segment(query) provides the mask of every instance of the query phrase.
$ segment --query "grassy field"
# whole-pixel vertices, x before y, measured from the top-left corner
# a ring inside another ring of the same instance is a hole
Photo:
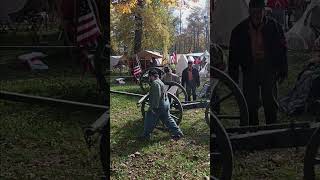
[[[233,179],[240,180],[253,180],[257,179],[262,180],[284,180],[303,179],[303,161],[305,150],[304,146],[299,148],[277,149],[265,150],[261,151],[245,152],[235,152],[234,170]],[[297,77],[310,57],[310,55],[305,54],[293,53],[289,53],[288,59],[289,67],[289,75],[288,79],[284,83],[280,85],[278,90],[280,98],[287,94],[289,90],[293,88]],[[316,117],[307,113],[301,114],[303,115],[289,117],[285,114],[279,112],[279,122],[288,122],[292,119],[295,121],[315,121]],[[259,113],[260,119],[261,119],[260,123],[264,123],[264,118],[263,109],[261,109]],[[320,174],[320,169],[316,169],[319,171]]]
[[[103,113],[96,111],[86,111],[62,107],[55,107],[32,104],[17,103],[0,100],[0,148],[1,152],[0,163],[0,179],[99,179],[102,175],[102,173],[96,146],[89,150],[85,142],[82,128],[87,126],[98,118]],[[89,76],[80,82],[79,68],[73,64],[60,53],[61,56],[49,54],[49,57],[45,61],[49,66],[49,71],[45,73],[37,73],[21,68],[15,59],[17,52],[12,51],[8,52],[1,52],[1,61],[0,65],[1,79],[0,86],[2,90],[24,93],[91,103],[102,103],[99,96],[96,91],[95,79]]]
[[[93,122],[102,112],[88,112],[58,107],[42,106],[34,104],[15,103],[0,100],[0,149],[1,153],[0,162],[0,179],[99,179],[102,175],[96,146],[88,150],[84,139],[82,128]],[[111,179],[202,179],[209,174],[209,130],[204,120],[204,109],[184,111],[181,128],[186,136],[180,141],[171,141],[168,132],[155,130],[153,139],[149,142],[140,142],[135,139],[142,133],[143,125],[140,109],[136,104],[139,98],[122,95],[110,94],[111,110]],[[17,64],[15,57],[22,52],[12,51],[1,52],[0,65],[0,89],[30,94],[60,98],[92,103],[102,103],[101,98],[96,92],[95,78],[88,76],[82,81],[79,80],[80,73],[79,67],[64,57],[63,53],[59,56],[48,50],[49,56],[45,61],[49,66],[50,70],[45,73],[32,73]],[[292,148],[247,152],[235,152],[234,179],[252,180],[259,179],[302,179],[304,148]],[[293,86],[299,73],[309,56],[298,54],[289,54],[289,80],[279,87],[280,96],[285,95]],[[110,89],[132,92],[141,93],[139,87],[135,84],[129,83],[123,86],[112,85]],[[290,117],[298,121],[312,121],[315,117],[307,113],[297,117]],[[280,120],[283,122],[291,120],[284,114],[280,114]],[[263,123],[263,113],[261,109],[261,118]]]
[[[168,132],[164,132],[159,130],[155,130],[153,138],[150,142],[142,142],[135,139],[143,132],[143,123],[140,108],[136,104],[139,98],[122,95],[115,95],[111,94],[111,150],[112,168],[111,179],[200,179],[209,175],[209,129],[204,120],[204,109],[190,110],[184,111],[181,128],[186,137],[179,141],[172,141]],[[140,90],[138,86],[129,85],[123,86],[112,86],[111,89],[138,93]]]

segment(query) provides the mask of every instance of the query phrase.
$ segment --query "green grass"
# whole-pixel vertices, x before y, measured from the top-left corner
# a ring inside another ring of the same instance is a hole
[[[235,152],[233,178],[237,180],[260,179],[285,180],[303,179],[303,161],[305,150],[304,146],[297,149],[293,148],[281,149],[275,149],[259,151],[249,152]],[[294,54],[290,53],[288,58],[289,68],[289,75],[288,79],[284,83],[280,85],[278,90],[280,98],[287,94],[289,90],[293,88],[296,81],[298,75],[307,63],[307,61],[311,56],[307,54]],[[279,112],[279,122],[290,122],[290,120],[299,121],[309,121],[311,122],[315,120],[315,116],[305,113],[301,114],[303,115],[289,117],[285,114]],[[264,115],[262,107],[259,112],[260,124],[264,124]]]
[[[98,141],[94,138],[94,146],[89,150],[85,142],[82,128],[87,126],[94,122],[102,113],[97,111],[87,111],[61,107],[56,107],[23,103],[17,103],[0,100],[0,148],[1,152],[0,161],[0,179],[98,179],[102,176],[102,172],[98,154]],[[96,89],[95,79],[90,76],[88,76],[81,82],[79,71],[76,66],[68,66],[72,63],[65,58],[63,59],[56,58],[64,56],[50,56],[46,60],[50,68],[48,72],[40,73],[33,73],[27,70],[15,68],[16,64],[15,58],[8,58],[6,62],[0,63],[1,74],[0,86],[2,90],[17,92],[22,93],[92,103],[97,103],[101,104],[101,97],[97,94]]]
[[[1,153],[0,160],[0,179],[99,179],[102,175],[98,154],[97,140],[94,147],[89,151],[85,143],[82,128],[93,122],[102,113],[98,112],[88,112],[58,107],[42,106],[34,104],[16,103],[0,100],[0,149]],[[209,130],[204,120],[204,109],[184,111],[182,121],[180,126],[185,135],[183,139],[177,142],[171,141],[169,133],[158,130],[155,130],[153,138],[150,142],[140,142],[135,139],[142,133],[143,125],[140,109],[136,104],[139,98],[122,95],[111,94],[111,166],[111,179],[201,179],[209,174]],[[55,56],[55,52],[45,51],[51,55],[45,59],[49,66],[49,71],[45,73],[33,73],[18,67],[15,57],[22,52],[8,51],[1,55],[0,66],[0,89],[22,93],[94,103],[102,103],[101,98],[96,92],[95,79],[90,76],[81,81],[79,79],[80,73],[79,68],[61,54]],[[251,152],[235,152],[233,178],[242,180],[253,179],[302,179],[304,148],[277,149]],[[285,95],[293,86],[299,73],[309,56],[298,54],[289,54],[289,80],[279,87],[280,96]],[[139,86],[129,81],[124,86],[112,85],[111,89],[137,93],[141,93]],[[285,122],[293,118],[297,121],[311,121],[315,118],[308,114],[289,118],[284,114],[279,114],[281,122]],[[262,109],[260,115],[262,124],[264,120]],[[139,151],[139,155],[132,155]]]
[[[185,111],[183,115],[183,119],[180,126],[185,135],[183,139],[176,142],[170,140],[169,132],[164,132],[159,130],[155,130],[152,140],[149,142],[141,142],[136,139],[143,132],[143,123],[140,108],[136,104],[139,98],[120,95],[112,94],[111,99],[111,148],[112,170],[111,179],[128,179],[132,178],[141,179],[200,179],[209,174],[209,129],[204,120],[204,109],[191,110]],[[139,93],[140,89],[136,86],[129,85],[112,87],[111,89]],[[129,157],[137,151],[141,154],[136,157]]]

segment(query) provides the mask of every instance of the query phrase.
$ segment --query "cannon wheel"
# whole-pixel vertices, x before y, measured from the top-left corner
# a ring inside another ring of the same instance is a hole
[[[211,150],[210,160],[212,164],[211,173],[210,171],[211,177],[210,179],[218,179],[229,180],[232,178],[233,164],[233,153],[232,148],[229,137],[228,136],[223,126],[217,117],[213,112],[210,112],[210,117],[212,121],[210,125],[211,132],[212,143],[211,147],[214,147]]]
[[[140,87],[141,88],[143,92],[147,93],[149,90],[150,85],[148,75],[150,70],[157,70],[159,72],[160,78],[161,78],[164,73],[165,72],[161,69],[156,67],[150,67],[152,68],[145,69],[142,73],[139,79],[139,83]]]
[[[175,94],[178,99],[181,100],[187,101],[188,100],[186,89],[180,84],[176,82],[170,81],[164,81],[164,84],[167,85],[168,85],[168,89],[167,90],[174,86],[178,87],[178,88]]]
[[[249,116],[247,104],[244,96],[237,84],[224,72],[212,66],[211,65],[210,72],[213,78],[211,80],[211,94],[210,105],[206,107],[205,116],[206,124],[210,125],[210,117],[209,119],[210,106],[211,106],[213,113],[221,120],[227,119],[240,120],[240,126],[247,126],[249,123]],[[226,102],[229,106],[224,107]],[[228,100],[233,102],[228,104]],[[231,100],[234,99],[234,101]]]
[[[319,169],[320,163],[320,126],[314,133],[311,138],[307,146],[305,155],[304,160],[304,179],[307,180],[313,180],[317,179],[317,175],[320,176],[320,174],[316,174],[316,169]]]
[[[178,126],[181,123],[183,114],[183,108],[181,103],[177,97],[170,93],[168,93],[168,97],[170,102],[170,114],[173,119],[174,119]],[[144,120],[146,112],[148,111],[149,105],[149,94],[141,104],[141,110],[143,118]],[[161,121],[160,121],[159,125],[156,128],[163,130],[166,130],[166,128],[164,128],[164,126]]]

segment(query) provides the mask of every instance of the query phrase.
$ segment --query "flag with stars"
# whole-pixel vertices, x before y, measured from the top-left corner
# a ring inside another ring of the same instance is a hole
[[[97,40],[101,35],[102,34],[100,30],[95,12],[96,7],[95,0],[80,0],[79,3],[79,12],[77,30],[77,43],[81,46],[90,46],[97,45]]]

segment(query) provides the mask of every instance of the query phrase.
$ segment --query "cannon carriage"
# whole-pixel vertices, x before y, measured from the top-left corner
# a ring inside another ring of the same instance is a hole
[[[239,126],[231,126],[225,122],[228,117],[222,115],[217,109],[214,91],[214,87],[209,107],[206,110],[206,120],[210,125],[211,163],[213,163],[211,171],[211,179],[232,179],[233,155],[233,151],[250,150],[258,150],[278,148],[286,148],[302,146],[306,146],[304,161],[304,179],[309,180],[317,179],[320,174],[315,172],[319,170],[320,162],[320,143],[319,139],[320,127],[320,122],[294,122],[259,126],[248,126],[248,111],[245,100],[240,89],[228,76],[221,76],[223,72],[220,72],[211,67],[212,72],[219,72],[212,76],[218,76],[220,80],[227,77],[227,82],[232,82],[232,87],[236,89],[235,93],[239,93],[239,100],[242,110],[240,114],[240,122]],[[320,101],[318,101],[318,107],[320,107]]]

